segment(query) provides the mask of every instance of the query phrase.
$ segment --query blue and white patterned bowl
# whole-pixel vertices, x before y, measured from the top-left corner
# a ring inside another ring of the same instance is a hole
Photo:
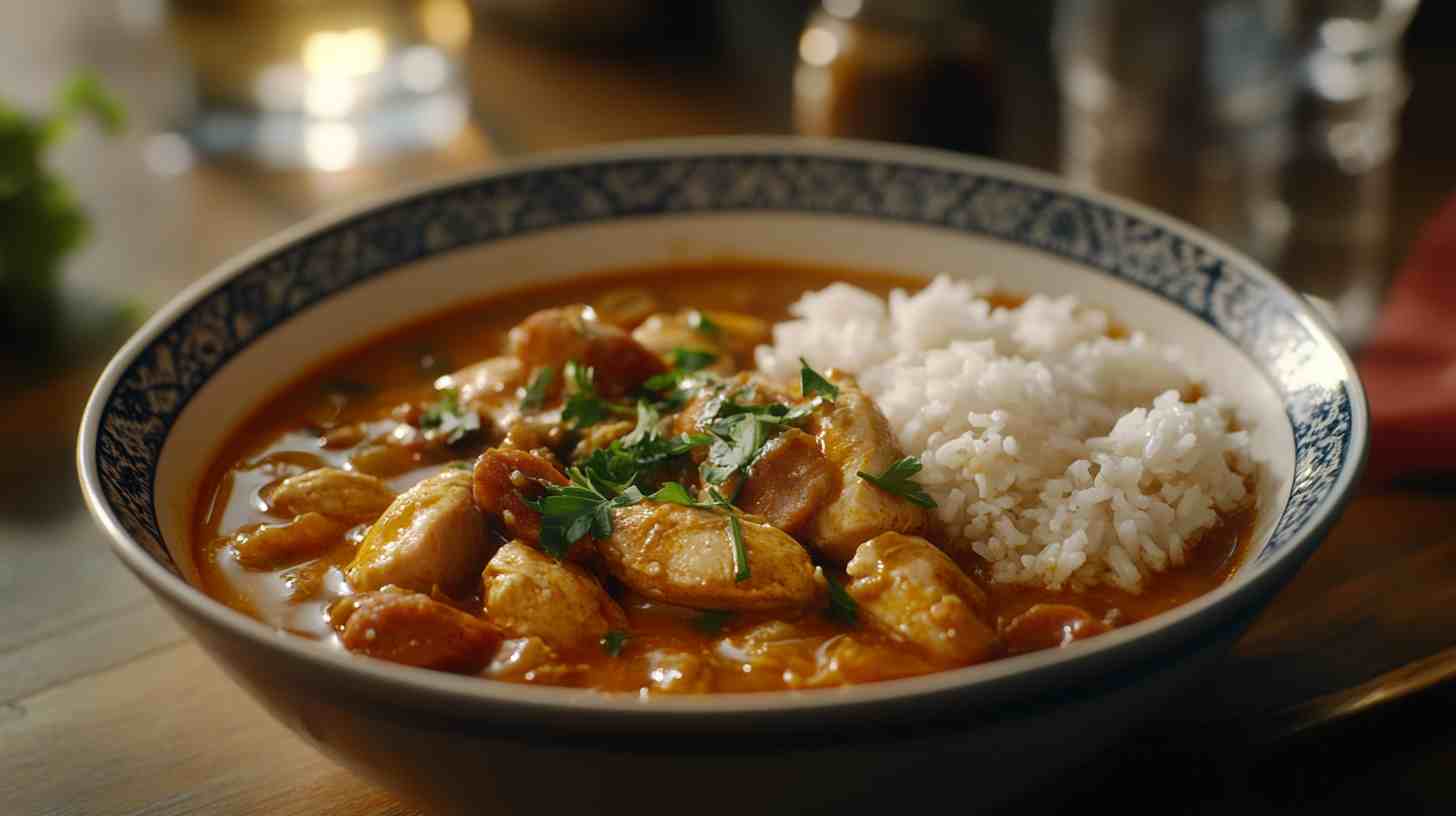
[[[607,809],[641,803],[639,784],[682,790],[697,810],[742,807],[734,797],[702,797],[728,773],[753,779],[786,808],[893,787],[898,800],[935,793],[935,780],[972,781],[988,797],[1008,794],[1116,736],[1221,654],[1318,544],[1351,491],[1367,446],[1367,405],[1352,365],[1330,332],[1301,299],[1253,263],[1202,234],[1145,209],[997,163],[881,145],[770,139],[721,139],[630,146],[545,160],[426,189],[302,226],[235,260],[178,296],[131,339],[101,377],[83,420],[77,460],[87,501],[118,554],[239,681],[293,729],[343,761],[403,793],[444,810],[477,811],[489,805]],[[841,690],[647,700],[579,691],[500,684],[364,660],[273,630],[198,592],[187,540],[196,486],[227,433],[277,388],[360,340],[446,306],[521,285],[604,269],[720,256],[890,269],[905,274],[992,274],[1011,290],[1073,293],[1194,354],[1214,390],[1233,397],[1251,427],[1262,470],[1253,554],[1229,584],[1166,615],[1069,647],[930,676]],[[557,774],[570,783],[526,784]]]

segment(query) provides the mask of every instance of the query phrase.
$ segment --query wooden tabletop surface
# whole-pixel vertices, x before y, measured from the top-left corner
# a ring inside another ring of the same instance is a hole
[[[84,399],[120,334],[97,319],[43,369],[5,368],[0,455],[0,814],[402,814],[416,811],[336,766],[294,737],[223,676],[113,557],[82,506],[73,470],[74,436]],[[242,165],[199,162],[179,174],[157,162],[158,139],[180,110],[174,56],[153,27],[124,21],[160,4],[50,0],[0,12],[0,96],[39,106],[76,65],[92,65],[126,99],[134,117],[127,135],[110,142],[86,132],[62,148],[56,160],[95,217],[98,233],[68,268],[67,298],[81,314],[127,305],[151,310],[221,260],[308,215],[399,186],[495,164],[520,152],[645,136],[784,130],[784,100],[758,78],[726,83],[713,72],[632,59],[564,53],[483,30],[471,50],[478,119],[440,152],[339,174],[267,173]],[[1398,812],[1449,812],[1456,794],[1456,692],[1442,690],[1313,738],[1252,748],[1236,727],[1210,731],[1188,721],[1256,722],[1260,713],[1350,685],[1456,642],[1456,494],[1449,483],[1362,491],[1324,545],[1212,676],[1164,718],[1069,777],[1068,788],[1025,803],[1033,811],[1155,777],[1154,791],[1179,791],[1178,812],[1319,810],[1372,795]],[[1396,174],[1396,250],[1401,249],[1444,192],[1456,190],[1456,166],[1444,155],[1453,129],[1440,107],[1450,74],[1434,61],[1416,65],[1417,81]]]

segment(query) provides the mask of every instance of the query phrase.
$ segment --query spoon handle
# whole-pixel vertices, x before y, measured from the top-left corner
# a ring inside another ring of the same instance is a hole
[[[1258,735],[1260,742],[1275,742],[1353,718],[1456,678],[1456,645],[1378,675],[1363,683],[1323,695],[1304,702],[1261,715],[1256,723],[1250,723],[1250,732]]]

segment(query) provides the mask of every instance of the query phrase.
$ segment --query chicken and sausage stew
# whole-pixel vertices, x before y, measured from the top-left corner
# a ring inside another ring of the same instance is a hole
[[[1192,423],[1172,444],[1173,456],[1217,414],[1184,417],[1207,399],[1188,382],[1163,395],[1093,367],[1141,338],[1104,319],[1075,339],[1022,338],[1040,303],[967,288],[986,326],[1009,339],[921,340],[918,352],[895,338],[911,330],[935,333],[934,315],[907,315],[925,282],[810,268],[722,263],[620,273],[495,297],[373,340],[289,387],[244,423],[221,451],[198,497],[195,527],[196,562],[208,594],[269,624],[372,658],[497,680],[646,693],[756,691],[852,684],[922,674],[1062,645],[1166,610],[1216,586],[1231,573],[1253,516],[1245,493],[1230,499],[1178,480],[1225,462],[1246,487],[1232,442],[1190,465],[1121,453],[1119,433],[1167,434],[1168,417]],[[1030,359],[1056,373],[1057,353],[1085,379],[1106,375],[1121,415],[1091,410],[1074,433],[1068,420],[958,405],[1007,385],[991,369]],[[966,394],[906,397],[917,375],[933,389],[959,382],[975,354],[990,354]],[[883,309],[878,329],[820,315],[837,298]],[[1064,431],[1087,450],[1057,455]],[[1231,419],[1197,439],[1214,434],[1240,441]],[[1044,361],[1017,345],[1049,344]],[[843,357],[859,342],[868,362]],[[1090,311],[1077,305],[1068,326]]]

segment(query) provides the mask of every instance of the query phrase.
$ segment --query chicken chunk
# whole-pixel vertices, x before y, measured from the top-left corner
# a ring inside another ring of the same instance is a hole
[[[541,514],[528,504],[526,500],[537,498],[545,492],[540,483],[565,485],[570,482],[555,466],[541,456],[525,451],[509,449],[492,449],[486,451],[478,458],[473,471],[472,485],[474,501],[481,512],[497,519],[510,535],[533,544],[540,540]]]
[[[808,427],[816,436],[827,459],[839,472],[838,490],[808,524],[803,536],[828,558],[843,564],[854,556],[856,547],[871,536],[888,531],[911,534],[923,531],[929,522],[926,510],[899,496],[893,495],[858,477],[859,470],[878,475],[900,458],[901,454],[885,417],[851,377],[831,371],[828,378],[839,388],[839,395],[827,409],[815,412]]]
[[[800,530],[829,498],[836,486],[836,474],[813,437],[796,429],[789,429],[776,436],[765,445],[738,494],[736,503],[744,512],[762,517],[773,526],[792,534]]]
[[[521,361],[511,356],[500,356],[481,361],[439,378],[435,382],[436,390],[456,389],[460,403],[492,421],[497,428],[504,429],[517,421],[522,414],[517,390],[528,383],[529,370]]]
[[[595,299],[592,305],[599,319],[623,329],[630,330],[659,310],[661,305],[658,299],[650,290],[639,287],[627,287],[610,291]]]
[[[578,565],[560,562],[519,541],[512,541],[503,546],[486,566],[482,579],[486,617],[511,637],[537,636],[558,650],[579,649],[594,645],[610,630],[626,628],[626,615],[592,575]]]
[[[333,623],[339,631],[342,644],[351,651],[405,665],[464,673],[478,672],[489,663],[502,638],[494,627],[472,616],[421,594],[385,591],[353,596],[340,602],[333,611]]]
[[[288,477],[266,492],[264,497],[271,511],[291,518],[307,513],[314,513],[334,519],[356,523],[372,521],[385,511],[395,499],[395,493],[380,479],[365,474],[324,467]]]
[[[618,327],[599,321],[590,306],[575,305],[538,311],[512,329],[508,338],[508,352],[532,370],[540,366],[554,366],[559,373],[568,361],[577,361],[594,369],[596,390],[605,397],[620,397],[632,391],[648,378],[668,370],[663,361]]]
[[[711,369],[727,373],[736,369],[732,363],[734,356],[747,356],[757,345],[769,341],[770,327],[765,320],[739,312],[684,310],[679,312],[655,314],[645,320],[633,333],[634,339],[660,355],[669,355],[676,348],[698,349],[717,354],[721,357]]]
[[[987,659],[996,645],[996,634],[983,618],[988,603],[985,593],[946,555],[925,539],[887,532],[861,544],[846,569],[851,580],[846,589],[870,624],[898,639],[915,645],[937,660],[963,665]]]
[[[806,551],[789,535],[765,523],[742,517],[741,526],[750,574],[747,580],[735,582],[734,542],[731,537],[728,517],[722,513],[674,504],[645,502],[612,511],[613,533],[596,544],[609,572],[630,588],[654,600],[700,609],[756,610],[804,607],[815,599],[814,567]]]
[[[804,687],[819,688],[880,681],[923,674],[933,671],[935,667],[929,660],[915,655],[909,655],[889,644],[872,643],[853,633],[847,633],[830,639],[814,652],[815,664],[813,672],[801,680]]]
[[[713,675],[705,661],[697,655],[673,649],[655,649],[643,656],[646,663],[649,689],[654,692],[675,694],[686,693],[703,693],[712,691],[714,683]]]
[[[484,565],[487,545],[485,523],[473,500],[471,474],[452,469],[423,480],[397,498],[367,532],[355,557],[345,571],[354,590],[371,590],[391,585],[428,593],[437,587],[447,590],[459,589],[471,584]]]
[[[705,332],[695,327],[694,309],[680,312],[655,314],[648,318],[632,332],[632,338],[646,348],[655,353],[670,365],[674,362],[673,353],[679,349],[704,352],[713,355],[714,359],[703,370],[721,374],[729,374],[737,369],[733,356],[719,341],[720,334]]]
[[[1068,604],[1038,603],[1013,619],[1006,626],[1003,633],[1009,652],[1015,654],[1063,646],[1073,642],[1110,631],[1109,626],[1080,607]]]
[[[351,525],[346,522],[311,512],[300,515],[285,524],[268,524],[236,534],[233,544],[234,554],[239,563],[250,569],[265,570],[299,562],[319,555],[340,541]]]

